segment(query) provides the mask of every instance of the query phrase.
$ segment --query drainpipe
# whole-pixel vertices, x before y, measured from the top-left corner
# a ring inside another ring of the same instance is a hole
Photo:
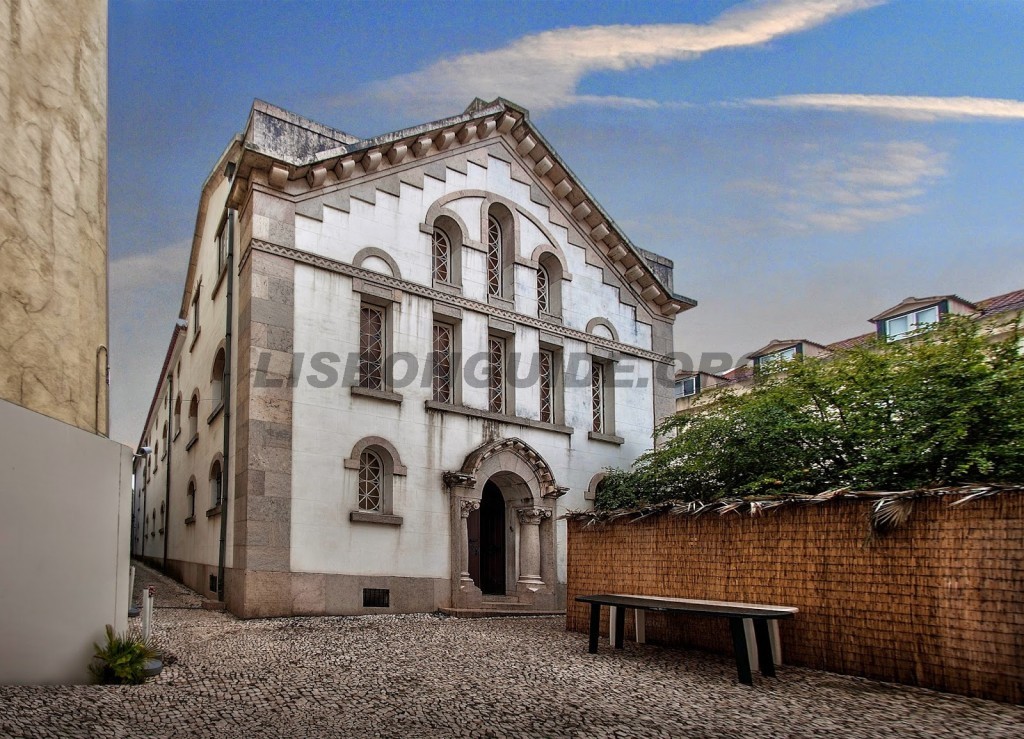
[[[101,429],[100,422],[100,403],[101,393],[104,386],[109,387],[109,351],[106,345],[100,344],[96,351],[95,402],[95,431],[97,435],[108,436],[108,429]],[[103,363],[101,364],[100,353],[102,352],[104,356]],[[107,407],[109,410],[109,392],[107,392],[108,403]],[[105,425],[109,428],[109,422]]]
[[[217,587],[218,601],[225,602],[225,572],[229,485],[230,439],[232,412],[231,378],[233,303],[233,272],[235,210],[228,209],[228,239],[226,289],[225,364],[222,382],[224,406],[224,415],[222,461],[222,489]]]
[[[165,454],[166,458],[165,483],[163,554],[162,570],[165,574],[167,570],[168,549],[170,526],[170,501],[171,479],[172,446],[171,441],[173,437],[173,372],[168,372],[166,380],[168,384],[167,405],[168,416],[167,427],[168,431],[165,440]],[[178,332],[176,328],[172,341],[176,341]]]

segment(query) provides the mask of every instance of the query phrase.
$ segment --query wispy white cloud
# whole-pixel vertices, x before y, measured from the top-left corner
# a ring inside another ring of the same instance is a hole
[[[766,200],[775,214],[775,226],[790,231],[858,231],[872,224],[895,220],[918,212],[921,208],[920,200],[930,186],[946,175],[946,154],[917,141],[895,141],[882,144],[864,144],[852,151],[839,154],[825,154],[816,149],[803,161],[773,180],[751,180],[740,183],[740,187],[755,192]]]
[[[924,121],[978,119],[1024,120],[1024,101],[992,98],[905,96],[846,94],[804,94],[746,100],[745,104],[767,106],[857,112],[903,119]]]
[[[728,10],[707,24],[617,25],[567,28],[524,36],[502,48],[443,59],[423,69],[371,84],[368,91],[377,100],[416,115],[446,114],[475,96],[490,100],[499,95],[521,103],[537,112],[579,103],[651,108],[658,103],[627,98],[577,95],[578,84],[587,74],[604,71],[622,71],[695,58],[713,50],[759,45],[787,35],[811,29],[840,16],[880,4],[882,0],[761,0],[741,4]]]

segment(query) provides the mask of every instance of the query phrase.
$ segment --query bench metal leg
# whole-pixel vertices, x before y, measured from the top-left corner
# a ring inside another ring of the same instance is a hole
[[[610,646],[614,647],[616,639],[616,620],[619,607],[617,606],[609,606],[608,638]]]
[[[746,635],[742,618],[729,618],[730,627],[737,666],[739,682],[749,685],[753,685]]]
[[[594,654],[598,652],[598,644],[600,625],[600,614],[601,606],[597,603],[591,603],[589,639],[589,653]]]
[[[775,667],[768,621],[765,619],[754,619],[753,623],[756,639],[758,661],[761,674],[770,677],[775,677]]]
[[[615,614],[615,632],[613,645],[615,649],[622,649],[624,643],[625,607],[617,607]]]

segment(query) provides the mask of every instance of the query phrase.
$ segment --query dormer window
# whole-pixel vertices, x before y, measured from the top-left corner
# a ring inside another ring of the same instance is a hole
[[[755,358],[755,364],[758,370],[763,371],[773,371],[783,364],[796,358],[798,354],[798,345],[794,345],[781,350],[769,353]]]
[[[885,336],[888,341],[896,341],[907,337],[939,321],[939,309],[937,305],[889,319],[885,323]]]
[[[700,391],[700,385],[699,376],[695,375],[677,380],[675,384],[675,394],[677,398],[683,397],[687,397],[695,395]]]

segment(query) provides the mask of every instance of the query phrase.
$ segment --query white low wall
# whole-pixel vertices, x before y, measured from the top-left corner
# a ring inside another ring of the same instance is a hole
[[[127,626],[132,449],[123,445],[0,400],[0,684],[81,683],[89,681],[88,667],[94,643],[102,640],[106,623],[121,631]]]

